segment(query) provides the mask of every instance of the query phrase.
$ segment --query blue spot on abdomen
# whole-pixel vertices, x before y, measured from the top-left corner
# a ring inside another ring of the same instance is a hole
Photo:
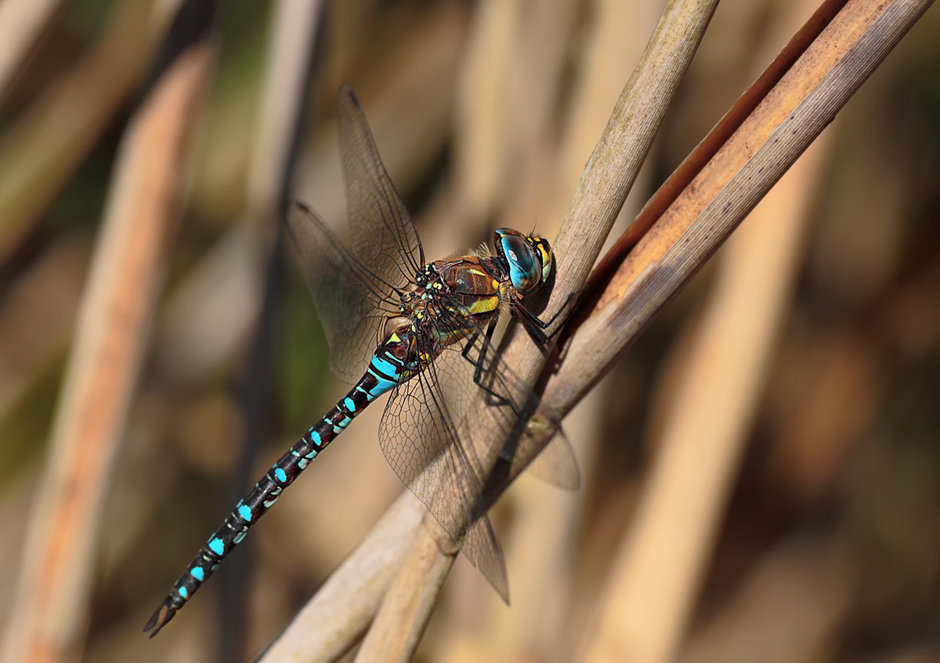
[[[215,537],[208,542],[208,548],[213,552],[220,556],[224,554],[224,543],[220,538]]]

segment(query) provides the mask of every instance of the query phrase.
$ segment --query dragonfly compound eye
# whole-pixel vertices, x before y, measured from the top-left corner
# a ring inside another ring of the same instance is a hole
[[[505,228],[495,231],[495,242],[498,255],[505,261],[509,269],[510,282],[519,294],[525,295],[535,291],[550,274],[551,264],[551,253],[546,241],[537,237],[528,237],[517,231]]]

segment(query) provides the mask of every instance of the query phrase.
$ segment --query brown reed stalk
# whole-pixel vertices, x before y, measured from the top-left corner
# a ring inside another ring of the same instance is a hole
[[[593,636],[591,660],[611,661],[630,656],[649,662],[673,660],[723,513],[723,507],[731,487],[767,374],[776,340],[801,262],[803,241],[810,216],[810,204],[823,168],[825,149],[822,138],[812,145],[768,194],[729,240],[701,321],[692,332],[664,420],[664,431],[655,445],[657,456],[641,497],[635,524],[626,532],[610,572],[598,630]],[[790,15],[810,13],[817,4],[812,0],[788,8]],[[791,33],[793,20],[785,17],[774,29]]]

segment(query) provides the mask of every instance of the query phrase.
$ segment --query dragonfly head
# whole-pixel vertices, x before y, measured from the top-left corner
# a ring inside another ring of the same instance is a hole
[[[533,235],[525,235],[513,229],[501,228],[494,232],[494,242],[498,256],[509,266],[509,274],[512,285],[519,294],[524,296],[535,291],[551,276],[554,260],[549,242],[544,238]]]

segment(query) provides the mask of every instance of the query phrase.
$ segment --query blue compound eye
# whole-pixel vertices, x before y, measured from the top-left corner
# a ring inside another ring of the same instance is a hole
[[[496,244],[499,255],[504,258],[509,268],[510,281],[515,289],[521,294],[525,294],[535,290],[542,284],[543,266],[534,248],[527,237],[516,231],[505,229],[496,230]]]

